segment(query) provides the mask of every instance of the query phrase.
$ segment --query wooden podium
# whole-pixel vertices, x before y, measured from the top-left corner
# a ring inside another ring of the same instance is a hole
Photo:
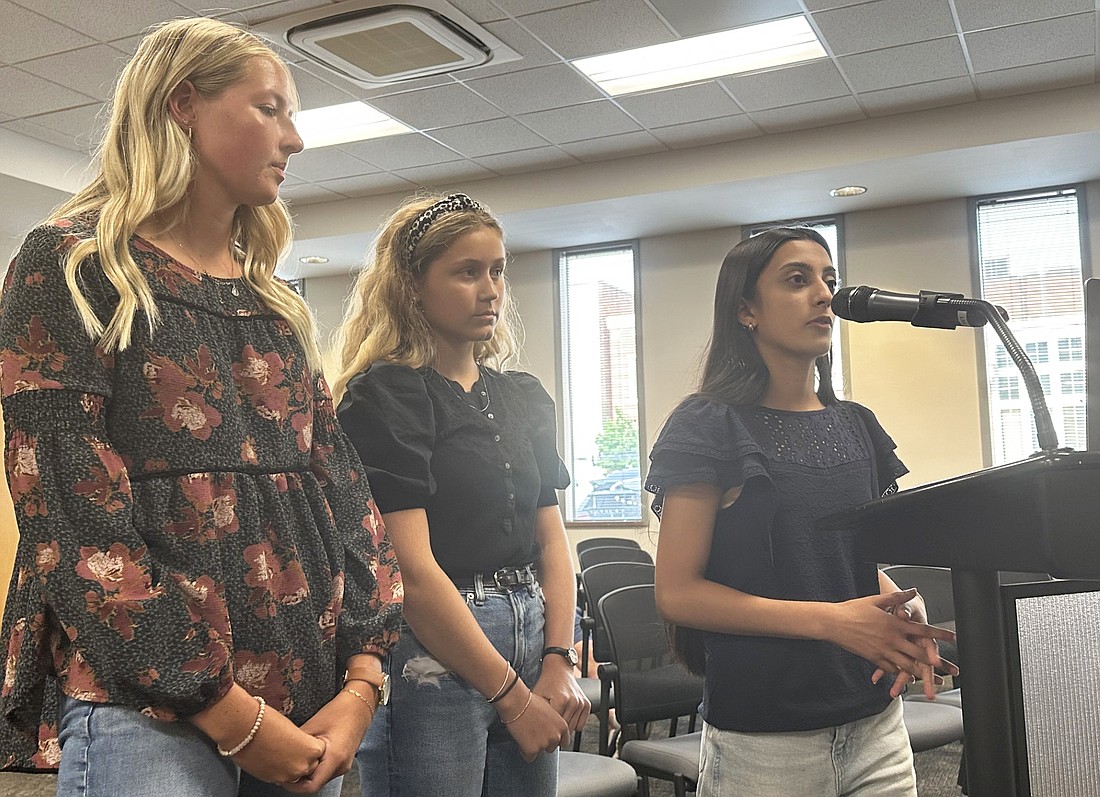
[[[859,554],[865,561],[951,567],[959,647],[966,674],[964,708],[969,797],[1022,797],[1017,777],[1021,728],[1011,708],[1010,677],[998,571],[1042,571],[1059,578],[1100,579],[1100,452],[1058,451],[902,492],[821,520],[822,529],[855,529]]]

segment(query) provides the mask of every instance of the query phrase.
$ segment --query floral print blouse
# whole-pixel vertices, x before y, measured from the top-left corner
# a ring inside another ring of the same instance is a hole
[[[8,271],[0,304],[0,388],[6,431],[5,460],[20,536],[0,639],[5,658],[0,667],[0,768],[49,769],[57,767],[56,710],[59,691],[76,699],[132,706],[164,721],[187,717],[222,697],[234,680],[300,725],[338,692],[348,656],[362,652],[386,653],[397,640],[402,594],[396,561],[357,456],[338,427],[327,386],[310,368],[287,322],[270,311],[243,281],[197,274],[136,235],[128,244],[156,299],[160,317],[153,334],[142,312],[135,314],[132,343],[122,352],[107,353],[88,337],[65,281],[62,264],[72,244],[95,233],[88,220],[61,221],[33,230]],[[97,317],[106,325],[119,298],[93,256],[82,265],[77,278]]]

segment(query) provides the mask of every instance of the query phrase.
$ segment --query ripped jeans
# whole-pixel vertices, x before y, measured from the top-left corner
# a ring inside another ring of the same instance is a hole
[[[373,797],[516,797],[554,797],[557,786],[557,753],[541,753],[530,765],[523,760],[518,747],[495,710],[478,691],[441,665],[405,626],[398,643],[384,665],[391,678],[391,698],[388,707],[380,707],[357,753],[362,795]],[[480,605],[472,590],[462,594],[475,619],[497,651],[512,664],[528,686],[533,688],[540,674],[544,634],[544,602],[539,586],[505,589],[486,587]]]

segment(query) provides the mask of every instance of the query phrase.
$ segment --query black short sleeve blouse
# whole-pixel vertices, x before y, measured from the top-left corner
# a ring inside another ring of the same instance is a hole
[[[520,372],[498,372],[484,367],[470,394],[431,368],[416,369],[388,363],[377,363],[351,380],[338,409],[339,420],[361,456],[377,503],[383,513],[418,508],[426,510],[433,554],[444,571],[456,581],[466,580],[476,572],[491,572],[502,567],[525,564],[538,558],[533,525],[537,508],[557,504],[556,490],[568,486],[569,476],[556,450],[556,420],[554,403],[535,376]]]

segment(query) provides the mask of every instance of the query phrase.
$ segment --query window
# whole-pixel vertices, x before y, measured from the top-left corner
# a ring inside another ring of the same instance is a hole
[[[843,221],[841,216],[778,221],[759,224],[749,227],[743,237],[751,237],[774,227],[803,225],[813,227],[828,243],[837,273],[838,288],[843,285]],[[832,382],[837,397],[844,395],[844,373],[840,332],[841,324],[834,324],[831,353],[832,359]]]
[[[625,243],[556,252],[561,338],[560,366],[566,461],[573,479],[565,501],[565,519],[571,522],[605,522],[640,523],[643,517],[637,331],[636,244]]]
[[[1084,338],[1081,197],[1076,187],[973,199],[976,259],[983,298],[1008,310],[1010,327],[1034,365],[1047,398],[1054,426],[1061,432],[1060,445],[1083,449],[1085,440]],[[994,465],[1029,457],[1038,447],[1031,404],[1018,372],[992,328],[982,327],[985,347],[991,442]]]
[[[305,296],[305,279],[301,278],[288,280],[287,281],[288,286],[297,293],[304,298]]]

